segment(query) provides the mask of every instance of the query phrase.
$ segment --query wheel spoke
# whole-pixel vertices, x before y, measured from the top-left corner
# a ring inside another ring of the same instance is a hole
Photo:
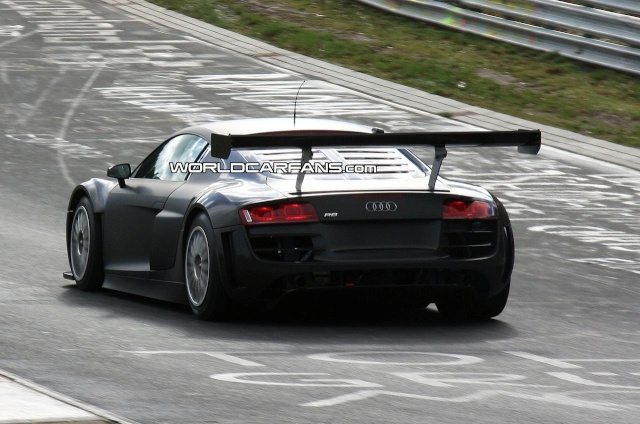
[[[91,240],[88,213],[84,207],[80,207],[76,210],[73,221],[70,244],[70,256],[72,269],[75,279],[79,280],[83,278],[87,268]]]
[[[89,227],[88,218],[86,214],[86,213],[81,216],[81,226],[83,233],[88,233]]]
[[[187,244],[187,248],[185,254],[185,274],[187,290],[190,302],[195,306],[200,306],[206,297],[209,281],[209,249],[206,235],[201,227],[195,227],[191,232]]]

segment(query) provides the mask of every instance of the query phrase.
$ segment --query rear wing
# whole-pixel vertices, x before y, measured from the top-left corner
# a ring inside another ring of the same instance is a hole
[[[433,146],[435,150],[434,158],[429,181],[429,189],[433,192],[442,162],[447,155],[447,147],[502,147],[509,146],[518,147],[518,152],[526,154],[537,154],[541,146],[541,132],[537,130],[518,130],[512,131],[439,132],[397,133],[342,133],[298,134],[292,133],[282,134],[232,135],[220,135],[215,133],[211,135],[211,156],[225,159],[229,157],[231,149],[248,148],[275,148],[279,147],[298,148],[302,150],[301,162],[308,162],[312,157],[312,149],[320,147],[347,147],[356,146],[379,147]],[[304,174],[300,172],[296,185],[296,189],[299,193]]]

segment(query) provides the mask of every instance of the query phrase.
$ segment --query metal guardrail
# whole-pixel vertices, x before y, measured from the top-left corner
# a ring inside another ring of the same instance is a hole
[[[580,0],[580,4],[598,8],[604,8],[610,10],[622,12],[631,14],[636,16],[640,15],[640,2],[637,0]]]
[[[588,38],[497,17],[472,11],[438,1],[420,0],[356,0],[362,3],[394,13],[462,31],[467,32],[542,51],[555,52],[563,56],[590,63],[634,74],[640,75],[640,49]]]
[[[447,2],[490,13],[496,13],[513,19],[533,22],[555,28],[577,32],[601,39],[617,41],[634,46],[640,46],[640,18],[604,11],[581,5],[553,0],[529,0],[525,1],[505,0],[456,0]],[[640,0],[637,5],[640,9]]]

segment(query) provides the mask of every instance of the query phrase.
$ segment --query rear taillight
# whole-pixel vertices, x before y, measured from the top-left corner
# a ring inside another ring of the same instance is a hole
[[[476,200],[475,201],[455,200],[446,200],[443,205],[443,219],[493,219],[497,218],[497,209],[495,204],[488,202]]]
[[[240,210],[240,216],[244,225],[253,225],[275,223],[273,224],[286,223],[317,222],[318,216],[315,209],[311,203],[285,203],[284,204],[256,206]]]

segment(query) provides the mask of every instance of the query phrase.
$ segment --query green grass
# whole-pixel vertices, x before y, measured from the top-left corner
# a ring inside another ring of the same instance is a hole
[[[368,7],[351,0],[150,0],[156,4],[230,30],[250,36],[292,51],[321,59],[388,80],[481,107],[631,146],[640,147],[640,78],[635,76],[566,59],[556,54],[538,52],[400,17]],[[455,118],[450,112],[444,111],[440,115]]]

